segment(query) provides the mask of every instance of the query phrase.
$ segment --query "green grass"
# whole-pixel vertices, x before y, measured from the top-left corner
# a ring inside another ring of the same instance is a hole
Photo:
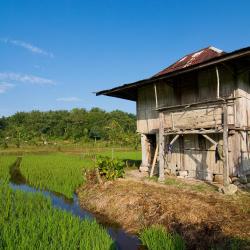
[[[17,158],[14,156],[0,156],[0,179],[3,179],[8,180],[9,178],[9,172],[10,166],[14,164]]]
[[[140,238],[144,246],[145,246],[150,250],[184,250],[185,248],[185,243],[181,237],[177,234],[172,234],[168,233],[164,227],[160,225],[156,225],[142,231],[140,234]]]
[[[168,178],[165,180],[165,184],[168,185],[174,186],[181,189],[188,189],[192,191],[200,192],[211,191],[216,191],[217,189],[211,185],[209,185],[206,183],[190,183],[190,184],[183,181],[179,180],[175,178]]]
[[[39,194],[25,193],[21,191],[13,191],[6,185],[0,183],[0,249],[12,250],[17,249],[23,250],[36,249],[40,250],[49,249],[63,249],[106,250],[114,249],[114,243],[104,228],[103,228],[94,221],[85,220],[81,221],[78,217],[73,216],[66,212],[52,208],[50,200]]]
[[[75,156],[67,155],[60,153],[44,155],[25,155],[22,160],[20,168],[21,171],[24,176],[32,186],[42,189],[47,189],[51,191],[57,192],[62,194],[69,198],[72,198],[74,193],[75,189],[84,182],[83,173],[82,169],[91,167],[94,163],[89,159],[83,159],[79,156]]]

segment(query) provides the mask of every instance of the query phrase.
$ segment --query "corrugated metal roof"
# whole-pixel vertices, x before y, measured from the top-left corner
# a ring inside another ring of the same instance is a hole
[[[225,52],[221,50],[211,46],[206,48],[205,48],[195,52],[187,55],[183,57],[173,64],[161,71],[157,73],[154,77],[163,75],[167,73],[173,72],[177,70],[186,68],[190,66],[204,62],[213,58],[218,57],[224,54],[225,54]]]

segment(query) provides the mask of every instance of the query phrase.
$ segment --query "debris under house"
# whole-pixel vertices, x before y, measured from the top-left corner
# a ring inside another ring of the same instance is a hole
[[[151,176],[157,174],[160,180],[164,180],[165,174],[178,175],[184,178],[196,178],[204,180],[222,182],[227,186],[234,177],[249,179],[250,175],[249,143],[250,121],[250,46],[230,53],[226,53],[214,47],[209,47],[183,57],[175,63],[150,78],[111,89],[98,92],[97,95],[106,95],[135,101],[137,105],[137,131],[141,134],[142,160],[141,171],[147,171]]]

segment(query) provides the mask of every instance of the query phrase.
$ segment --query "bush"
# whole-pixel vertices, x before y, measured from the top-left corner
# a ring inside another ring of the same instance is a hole
[[[123,177],[125,172],[124,170],[125,164],[122,160],[114,159],[111,158],[106,156],[99,156],[98,158],[97,156],[97,161],[96,161],[100,175],[108,180],[113,180],[117,178],[121,178]]]
[[[150,250],[184,250],[185,248],[185,243],[183,239],[177,234],[174,234],[168,233],[164,227],[160,225],[155,225],[151,227],[143,230],[140,234],[140,239],[145,246]]]

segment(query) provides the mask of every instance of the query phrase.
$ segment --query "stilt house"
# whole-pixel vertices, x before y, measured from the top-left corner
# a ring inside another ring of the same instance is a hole
[[[98,92],[97,95],[105,95],[135,101],[137,108],[137,131],[141,134],[142,157],[141,169],[152,173],[158,169],[159,179],[163,180],[166,172],[170,174],[182,174],[189,177],[212,181],[223,181],[226,186],[229,182],[229,177],[249,174],[250,170],[250,146],[249,142],[250,124],[250,47],[227,53],[214,47],[209,47],[183,57],[175,63],[150,78],[127,84],[111,89]]]

